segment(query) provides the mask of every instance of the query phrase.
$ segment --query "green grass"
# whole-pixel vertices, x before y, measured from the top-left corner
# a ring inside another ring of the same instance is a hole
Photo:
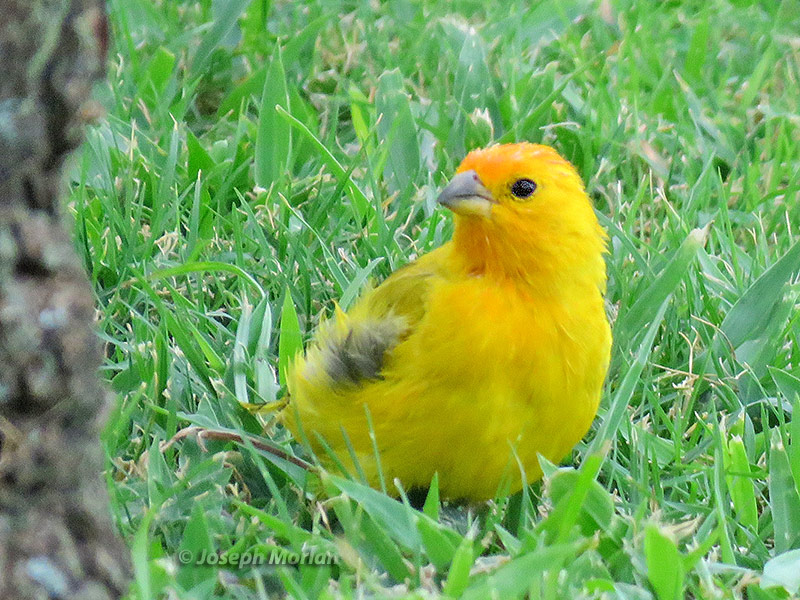
[[[679,599],[684,597],[778,599],[797,591],[800,562],[800,421],[790,421],[800,404],[800,115],[800,4],[795,0],[772,3],[724,2],[497,2],[419,0],[270,2],[266,0],[109,1],[114,41],[108,80],[96,92],[108,115],[91,129],[72,166],[70,208],[76,242],[96,292],[106,357],[103,374],[114,391],[114,409],[103,437],[114,517],[131,548],[136,575],[130,598],[386,597]],[[332,472],[318,497],[302,469],[251,445],[175,436],[193,425],[246,434],[298,452],[286,432],[242,407],[281,398],[280,376],[290,356],[337,300],[346,308],[362,287],[448,239],[451,217],[435,206],[435,195],[468,149],[496,141],[527,140],[552,144],[576,164],[611,236],[608,300],[616,316],[613,358],[601,408],[591,432],[560,470],[550,465],[545,483],[473,514],[445,509],[432,496],[423,511]],[[182,566],[179,552],[268,553],[273,549],[329,551],[339,564],[319,566]]]

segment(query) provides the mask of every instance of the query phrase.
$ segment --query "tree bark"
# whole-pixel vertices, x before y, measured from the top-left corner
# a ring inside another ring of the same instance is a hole
[[[94,302],[88,281],[60,219],[59,201],[64,157],[81,142],[82,122],[92,85],[104,71],[107,31],[104,4],[98,0],[0,0],[0,198],[0,489],[0,598],[66,598],[101,599],[118,597],[126,590],[129,577],[128,552],[117,537],[111,521],[103,475],[103,460],[98,434],[107,397],[96,376],[100,360],[99,344],[93,330]]]

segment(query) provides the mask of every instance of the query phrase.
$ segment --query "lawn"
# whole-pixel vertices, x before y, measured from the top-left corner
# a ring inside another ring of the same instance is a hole
[[[67,215],[96,294],[112,407],[103,440],[113,516],[131,551],[135,573],[130,598],[401,598],[740,598],[763,600],[792,597],[800,585],[800,420],[792,422],[800,397],[800,2],[730,2],[434,1],[109,0],[112,41],[107,81],[94,94],[105,110],[71,163]],[[266,410],[251,408],[282,399],[284,366],[337,301],[346,309],[362,288],[450,238],[453,220],[434,200],[468,149],[517,139],[553,145],[577,166],[610,237],[608,300],[615,338],[610,372],[593,429],[562,466],[545,465],[547,477],[518,495],[467,508],[438,501],[435,484],[422,511],[415,509],[391,487],[387,495],[336,472],[313,475],[264,445],[313,461]],[[216,437],[198,438],[198,428],[217,431]],[[245,443],[226,440],[220,432],[241,436]]]

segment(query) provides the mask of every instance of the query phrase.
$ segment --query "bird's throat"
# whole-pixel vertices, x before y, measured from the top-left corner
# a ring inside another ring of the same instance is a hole
[[[529,248],[515,246],[490,220],[474,217],[462,217],[457,219],[453,239],[453,250],[456,259],[469,274],[492,276],[504,279],[511,278],[526,278],[527,271],[536,269],[536,258]]]
[[[604,290],[606,273],[603,257],[604,243],[600,236],[584,235],[561,236],[539,231],[529,231],[519,224],[512,229],[485,219],[473,218],[457,218],[452,244],[453,259],[466,274],[494,278],[505,282],[512,281],[538,296],[572,295],[578,288]]]

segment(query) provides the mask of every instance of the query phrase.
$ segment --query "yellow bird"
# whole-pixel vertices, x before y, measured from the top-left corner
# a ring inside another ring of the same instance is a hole
[[[572,165],[549,146],[521,143],[494,146],[469,153],[437,201],[454,213],[455,228],[452,240],[393,273],[377,288],[366,290],[347,314],[340,310],[320,326],[304,357],[298,356],[288,371],[289,403],[282,418],[297,440],[307,440],[325,465],[332,466],[325,443],[352,474],[362,472],[373,487],[379,485],[379,468],[389,485],[397,477],[406,490],[427,487],[436,472],[443,497],[476,501],[492,498],[504,484],[511,493],[542,476],[537,454],[558,462],[586,433],[596,413],[609,361],[611,334],[604,308],[606,234],[599,224],[581,180]]]

